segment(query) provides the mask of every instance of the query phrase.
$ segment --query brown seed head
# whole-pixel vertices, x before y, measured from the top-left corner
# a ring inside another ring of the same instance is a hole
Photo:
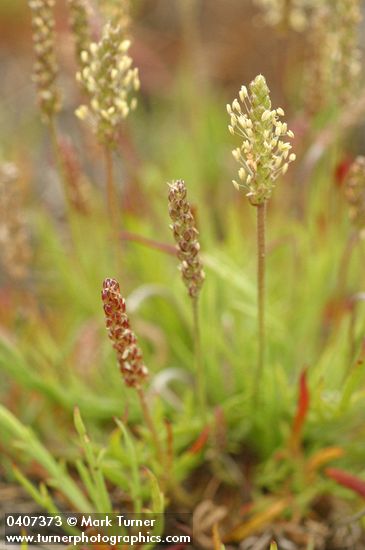
[[[359,155],[352,164],[345,182],[345,195],[349,205],[349,212],[351,221],[356,228],[361,231],[365,229],[365,157]]]
[[[119,283],[114,279],[110,278],[106,278],[103,283],[102,297],[103,305],[109,337],[113,343],[113,348],[116,350],[117,358],[121,373],[127,386],[137,388],[144,382],[148,375],[148,370],[143,361],[142,352],[138,345],[136,336],[131,329],[129,319],[126,313],[126,306],[125,301],[121,295]]]
[[[190,204],[187,200],[187,192],[185,184],[183,180],[177,180],[170,184],[168,197],[169,207],[169,212],[172,223],[171,227],[177,246],[177,254],[181,263],[180,268],[183,280],[188,289],[189,296],[194,299],[198,297],[199,293],[204,281],[205,277],[202,264],[200,257],[200,245],[198,239],[199,233],[196,227],[195,221]]]
[[[29,265],[31,258],[31,250],[29,241],[29,237],[24,216],[23,202],[19,185],[18,171],[15,165],[11,163],[2,163],[0,166],[0,258],[3,269],[11,278],[19,281],[25,279],[29,274]]]
[[[31,11],[33,34],[34,49],[36,57],[33,78],[37,86],[39,105],[43,119],[48,122],[60,108],[60,98],[59,93],[56,87],[56,80],[58,72],[54,43],[54,28],[55,24],[53,10],[55,4],[54,0],[27,0]]]

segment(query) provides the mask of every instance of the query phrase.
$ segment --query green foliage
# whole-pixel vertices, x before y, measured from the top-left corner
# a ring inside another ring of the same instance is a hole
[[[64,466],[58,463],[51,454],[38,440],[33,431],[22,424],[7,410],[1,406],[0,409],[0,424],[3,431],[9,434],[15,439],[14,443],[17,448],[42,466],[47,473],[49,485],[61,491],[66,495],[70,502],[77,509],[89,512],[93,509],[90,504],[66,470]],[[32,496],[38,494],[37,500],[46,504],[49,510],[50,504],[48,494],[41,485],[39,492],[33,487],[31,491]],[[24,483],[24,478],[18,473],[18,479],[23,479],[23,484],[25,488],[29,490],[32,486],[28,482]]]

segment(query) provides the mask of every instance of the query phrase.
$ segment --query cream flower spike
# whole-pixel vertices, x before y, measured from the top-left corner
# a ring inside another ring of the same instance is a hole
[[[270,198],[275,186],[275,182],[280,175],[285,174],[290,163],[296,159],[295,154],[290,153],[292,146],[284,138],[293,138],[294,134],[288,128],[286,123],[279,120],[285,114],[282,108],[272,109],[270,97],[270,92],[265,79],[262,75],[258,75],[250,84],[248,89],[242,85],[239,94],[239,99],[234,99],[233,103],[227,105],[227,111],[230,118],[229,130],[232,135],[237,134],[242,140],[241,145],[232,151],[233,156],[240,166],[238,173],[239,181],[233,180],[233,184],[238,189],[242,188],[246,190],[246,194],[252,205],[261,204]]]

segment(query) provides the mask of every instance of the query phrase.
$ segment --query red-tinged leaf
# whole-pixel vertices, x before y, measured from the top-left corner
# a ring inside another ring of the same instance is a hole
[[[191,446],[187,451],[187,452],[192,454],[196,454],[202,450],[205,445],[207,441],[209,436],[210,430],[209,426],[206,426],[201,433],[197,439]]]
[[[334,480],[339,484],[353,491],[365,499],[365,480],[359,478],[340,469],[334,468],[326,468],[325,473],[328,477]]]
[[[122,231],[120,234],[121,241],[129,241],[133,242],[138,243],[149,248],[157,250],[169,255],[176,256],[177,252],[176,247],[173,245],[168,244],[159,242],[144,236],[126,231]]]
[[[335,178],[335,182],[338,187],[342,186],[348,174],[348,173],[353,161],[353,157],[347,156],[344,158],[336,165],[334,174]]]
[[[297,409],[295,417],[293,423],[289,444],[290,449],[294,452],[297,452],[299,449],[302,432],[303,428],[307,415],[309,407],[310,401],[310,396],[307,381],[307,371],[305,368],[300,375],[299,384],[299,392]]]

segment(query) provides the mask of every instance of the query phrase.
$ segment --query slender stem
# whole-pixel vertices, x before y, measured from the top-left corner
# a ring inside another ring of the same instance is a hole
[[[349,269],[354,249],[359,239],[359,233],[355,229],[349,236],[347,240],[340,260],[339,265],[335,295],[336,299],[345,302],[346,296]],[[351,370],[353,361],[355,356],[355,335],[357,307],[356,301],[352,301],[351,304],[348,336],[349,342],[349,367],[346,374]]]
[[[155,448],[157,457],[160,463],[163,464],[163,454],[161,445],[156,428],[154,424],[144,392],[142,388],[137,388],[137,392],[139,397],[142,410],[144,418],[146,422],[147,426],[150,431]]]
[[[117,230],[117,219],[118,213],[117,200],[117,196],[114,179],[113,162],[112,153],[110,149],[106,145],[104,151],[105,158],[106,176],[106,184],[107,206],[113,228],[113,229]]]
[[[191,495],[181,486],[179,481],[175,480],[171,474],[174,460],[174,454],[173,435],[172,426],[170,422],[166,421],[165,423],[167,435],[166,441],[167,443],[165,459],[165,474],[163,480],[166,488],[168,487],[171,493],[175,498],[178,502],[186,506],[191,505]]]
[[[201,346],[200,326],[199,317],[199,308],[198,297],[194,297],[192,301],[193,317],[193,327],[194,349],[194,353],[195,367],[197,379],[197,383],[198,401],[201,414],[204,421],[206,418],[206,392],[205,375],[203,365]]]
[[[68,223],[71,239],[71,246],[75,249],[75,244],[77,240],[77,221],[73,211],[69,182],[65,168],[64,161],[60,148],[57,127],[54,118],[49,119],[49,129],[53,153],[58,173],[63,189],[65,205],[65,217]]]
[[[290,12],[292,5],[292,0],[284,0],[284,6],[283,8],[284,14],[282,22],[282,31],[287,32],[289,28],[290,20]]]
[[[198,12],[199,6],[197,0],[186,0],[183,2],[178,3],[180,15],[183,37],[185,58],[188,65],[194,70],[193,76],[196,80],[198,74],[199,62],[201,60],[200,33],[198,17]]]
[[[340,262],[338,275],[337,288],[337,294],[339,298],[344,297],[346,292],[347,280],[348,271],[352,255],[354,248],[358,241],[359,235],[357,231],[353,231],[350,235],[346,243]]]
[[[70,192],[66,174],[62,157],[60,150],[58,135],[56,124],[54,119],[52,117],[49,122],[49,129],[53,152],[56,163],[57,169],[62,183],[66,204],[66,208],[69,215],[70,213],[71,205]]]
[[[266,343],[265,338],[265,271],[266,249],[266,237],[265,233],[266,223],[266,202],[265,202],[257,206],[257,297],[258,319],[258,357],[256,379],[256,388],[260,381],[264,367]]]
[[[348,361],[349,366],[346,370],[346,376],[348,375],[352,367],[352,364],[354,360],[356,351],[356,345],[355,332],[356,328],[357,310],[357,305],[354,300],[351,304],[350,316],[348,333],[349,351],[349,363]]]

